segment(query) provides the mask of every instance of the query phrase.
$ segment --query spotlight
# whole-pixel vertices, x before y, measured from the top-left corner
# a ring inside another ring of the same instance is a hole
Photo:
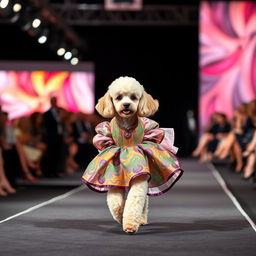
[[[57,50],[57,55],[60,56],[64,55],[66,51],[65,48],[62,47]]]
[[[77,57],[73,57],[70,62],[72,65],[77,65],[79,61]]]
[[[13,5],[13,11],[17,13],[18,12],[22,9],[22,5],[19,3],[17,3]]]
[[[7,7],[9,3],[9,0],[4,0],[0,1],[0,8],[2,8],[3,9]]]
[[[47,37],[43,35],[44,36],[40,36],[38,39],[38,41],[40,44],[44,44],[47,40]]]
[[[38,9],[37,9],[32,5],[24,5],[23,3],[22,8],[22,9],[19,13],[21,14],[19,20],[18,19],[17,23],[21,28],[22,30],[27,31],[32,29],[33,31],[34,29],[34,27],[32,27],[32,23],[36,18],[37,12],[38,14]]]
[[[41,22],[41,20],[37,18],[35,18],[32,23],[32,27],[34,28],[38,28],[40,26]]]
[[[72,53],[68,51],[67,51],[64,56],[65,59],[67,60],[71,59],[72,55]]]
[[[38,37],[38,41],[40,44],[44,44],[48,39],[50,31],[48,26],[44,25],[43,27],[40,27],[40,30],[38,34],[37,33]]]

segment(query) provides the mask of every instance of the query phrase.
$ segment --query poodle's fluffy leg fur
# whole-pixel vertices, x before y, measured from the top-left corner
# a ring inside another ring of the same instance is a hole
[[[145,204],[143,209],[142,216],[140,224],[143,225],[149,224],[148,223],[148,209],[149,199],[147,195],[146,197]]]
[[[132,184],[126,200],[125,206],[123,214],[123,230],[128,233],[132,234],[136,232],[137,232],[138,229],[141,223],[143,210],[144,206],[145,206],[148,188],[148,184],[147,179],[149,178],[145,175],[135,178],[132,182]]]
[[[124,197],[125,192],[124,189],[116,188],[110,188],[107,195],[107,203],[110,211],[114,219],[115,220],[119,223],[121,224],[122,223],[122,219],[124,207],[125,200]]]

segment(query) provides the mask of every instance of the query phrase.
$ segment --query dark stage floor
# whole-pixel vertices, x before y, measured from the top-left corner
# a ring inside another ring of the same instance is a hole
[[[30,211],[6,221],[0,224],[0,255],[74,255],[78,256],[83,255],[89,256],[94,255],[114,256],[139,255],[176,255],[195,255],[200,256],[223,255],[244,255],[248,256],[255,255],[256,249],[256,233],[248,222],[225,193],[208,166],[200,164],[193,160],[183,159],[182,164],[185,173],[179,182],[167,193],[159,197],[150,198],[149,225],[141,227],[138,233],[132,236],[124,233],[119,225],[112,220],[106,204],[105,195],[96,193],[88,189],[83,185],[75,190],[70,185],[52,186],[24,186],[17,195],[0,199],[1,210],[0,215],[0,221],[10,216],[25,210],[33,206],[40,204]],[[51,202],[47,200],[56,197]]]

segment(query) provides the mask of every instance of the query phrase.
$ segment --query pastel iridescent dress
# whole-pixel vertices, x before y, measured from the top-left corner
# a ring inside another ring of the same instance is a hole
[[[181,176],[183,172],[180,166],[179,161],[175,155],[177,148],[173,146],[174,138],[174,133],[173,129],[161,129],[156,122],[147,118],[139,118],[137,127],[129,131],[123,130],[119,127],[115,117],[109,122],[103,122],[96,126],[97,135],[94,137],[93,142],[99,153],[90,163],[83,174],[82,180],[90,188],[98,192],[107,192],[109,188],[115,187],[122,188],[129,188],[132,180],[139,175],[148,175],[148,196],[158,196],[170,189]]]

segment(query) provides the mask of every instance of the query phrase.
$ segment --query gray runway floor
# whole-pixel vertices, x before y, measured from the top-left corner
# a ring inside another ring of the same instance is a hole
[[[182,166],[185,172],[179,182],[167,193],[159,197],[150,197],[149,225],[141,227],[138,233],[134,235],[127,235],[122,231],[120,226],[112,220],[105,201],[105,194],[98,194],[86,188],[64,199],[55,202],[0,224],[0,255],[48,255],[84,255],[89,256],[93,255],[122,256],[130,255],[134,256],[139,255],[145,256],[150,255],[195,255],[199,256],[224,255],[243,255],[250,256],[256,254],[256,234],[248,223],[226,195],[206,165],[202,165],[190,160],[182,160]]]

